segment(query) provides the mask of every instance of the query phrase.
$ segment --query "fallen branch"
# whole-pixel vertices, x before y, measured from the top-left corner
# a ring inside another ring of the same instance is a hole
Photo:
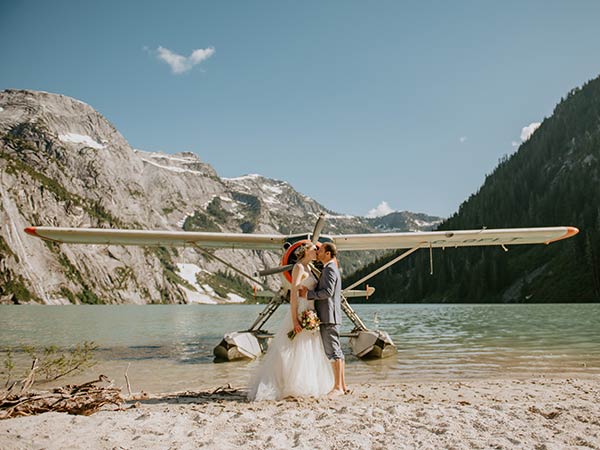
[[[36,358],[32,361],[32,366],[29,374],[22,383],[21,394],[25,394],[34,382],[35,380],[35,373],[37,369],[38,361],[40,361]]]
[[[79,385],[72,385],[56,388],[49,392],[36,392],[26,393],[26,389],[30,376],[23,383],[23,388],[20,394],[10,394],[6,396],[0,395],[0,419],[6,419],[21,416],[27,416],[50,411],[61,412],[78,415],[91,415],[106,405],[111,404],[120,408],[124,401],[119,388],[114,387],[106,376],[100,375],[98,379]],[[97,383],[109,383],[109,386],[98,386]]]
[[[130,366],[131,363],[128,363],[128,365],[124,375],[125,377],[127,387],[128,391],[128,397],[132,397],[131,387],[128,376],[128,370]]]
[[[212,391],[211,395],[220,394],[234,395],[237,391],[237,390],[232,387],[230,383],[229,383],[225,386],[221,386]]]

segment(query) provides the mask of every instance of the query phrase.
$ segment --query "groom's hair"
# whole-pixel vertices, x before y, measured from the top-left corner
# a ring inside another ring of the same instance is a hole
[[[322,244],[325,252],[330,252],[332,258],[336,257],[337,253],[336,245],[330,242],[326,242]]]

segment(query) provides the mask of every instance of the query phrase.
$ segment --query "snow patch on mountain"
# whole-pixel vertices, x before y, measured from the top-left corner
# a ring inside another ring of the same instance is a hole
[[[196,288],[201,288],[197,283],[197,274],[203,270],[201,268],[194,264],[178,263],[177,266],[179,275],[186,281]]]
[[[162,165],[145,158],[141,158],[144,162],[156,167],[173,172],[180,173],[189,173],[199,175],[204,175],[204,173],[200,171],[191,170],[178,167],[168,166]]]
[[[250,179],[264,178],[261,175],[257,174],[248,174],[239,177],[229,178],[222,177],[222,180],[229,181],[244,181]]]
[[[262,189],[263,187],[263,190],[269,191],[275,194],[275,195],[279,195],[283,193],[283,191],[280,187],[266,184],[263,184]]]
[[[193,215],[193,213],[187,213],[182,219],[177,222],[176,223],[177,227],[182,228],[187,218]]]
[[[174,157],[174,156],[158,152],[146,152],[142,150],[136,149],[134,151],[137,153],[143,153],[147,157],[157,159],[162,159],[170,161],[176,162],[191,163],[196,162],[199,160],[193,156],[185,158],[181,157]]]
[[[325,214],[325,218],[328,219],[356,219],[356,216],[340,214]]]
[[[200,268],[196,264],[182,263],[177,263],[178,274],[187,282],[194,287],[194,291],[184,286],[181,287],[185,293],[187,303],[220,304],[215,298],[216,294],[210,286],[206,284],[201,286],[197,280],[197,275],[205,270]]]
[[[247,300],[246,299],[236,294],[232,293],[228,293],[227,296],[229,300],[230,303],[243,303]]]
[[[64,142],[68,143],[83,144],[87,145],[89,147],[97,149],[104,149],[105,145],[100,144],[89,136],[73,133],[63,134],[59,135],[59,139]]]
[[[189,304],[220,304],[215,299],[208,295],[204,293],[193,291],[183,286],[180,286],[186,297],[186,302]]]
[[[443,221],[443,219],[432,221],[430,222],[417,219],[414,219],[414,223],[420,228],[428,228],[433,227],[439,224]],[[419,230],[414,230],[417,231]]]
[[[207,284],[203,284],[202,287],[205,291],[212,295],[217,295],[214,290],[211,286]]]

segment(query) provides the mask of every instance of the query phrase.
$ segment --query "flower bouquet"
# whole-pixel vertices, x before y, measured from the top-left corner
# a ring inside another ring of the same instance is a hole
[[[320,323],[320,321],[315,311],[313,310],[304,310],[299,316],[299,323],[303,330],[312,331],[318,330]],[[295,330],[291,330],[288,334],[288,338],[293,339],[296,335]]]

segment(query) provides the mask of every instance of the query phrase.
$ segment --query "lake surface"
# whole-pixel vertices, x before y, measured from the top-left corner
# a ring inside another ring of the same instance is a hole
[[[353,357],[345,339],[348,383],[404,382],[417,379],[430,380],[456,380],[513,376],[568,374],[575,376],[600,376],[600,304],[479,305],[353,305],[368,327],[388,331],[398,348],[398,354],[386,359],[366,362]],[[0,350],[12,348],[22,373],[28,360],[20,349],[24,344],[40,347],[51,345],[68,348],[84,341],[93,341],[100,347],[95,354],[99,365],[67,382],[88,381],[101,372],[115,380],[116,385],[123,385],[126,368],[134,391],[158,392],[203,389],[228,384],[242,387],[261,360],[214,364],[212,350],[226,332],[242,330],[250,326],[264,305],[254,305],[50,306],[4,306],[0,307]],[[267,329],[275,332],[288,306],[281,306],[267,324]],[[350,331],[352,325],[346,320],[343,331]],[[0,382],[4,382],[5,374],[0,374]]]

